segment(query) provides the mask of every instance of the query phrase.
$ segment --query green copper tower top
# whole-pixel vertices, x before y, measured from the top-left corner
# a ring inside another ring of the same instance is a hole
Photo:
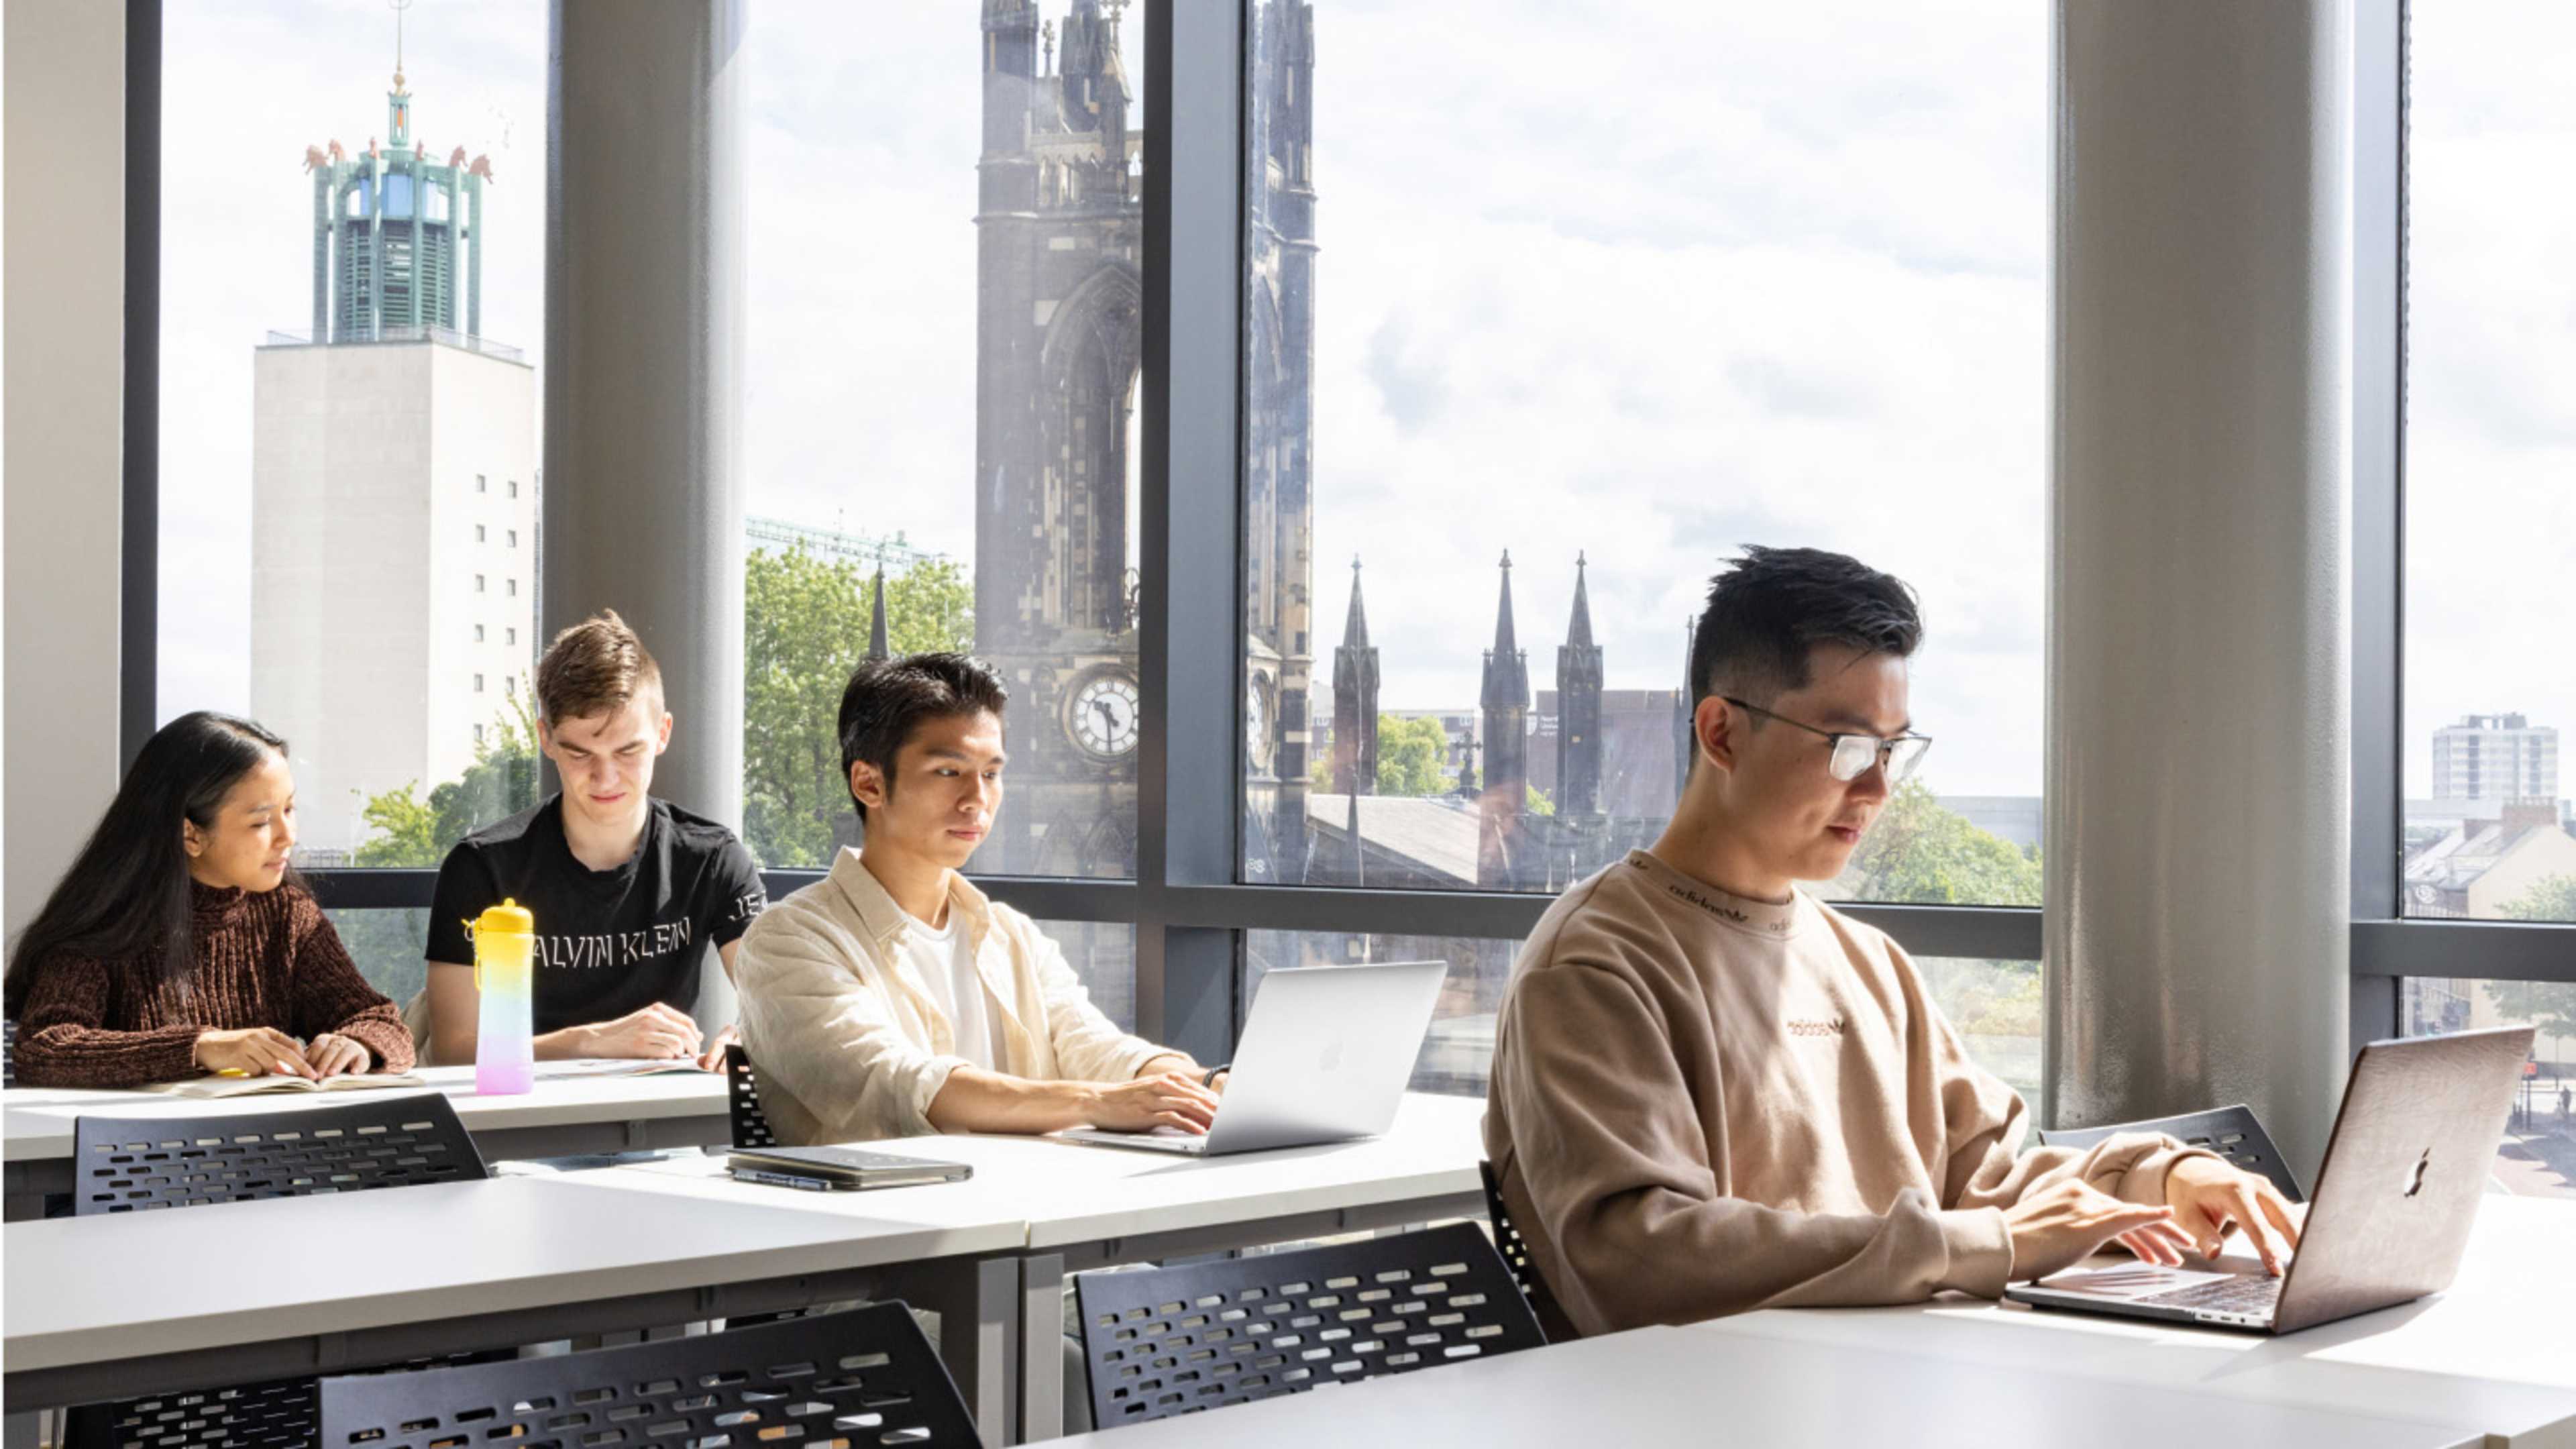
[[[306,148],[305,169],[314,176],[312,339],[315,344],[424,339],[446,333],[446,341],[480,338],[480,273],[484,189],[493,179],[488,155],[472,158],[459,145],[440,163],[414,134],[412,99],[401,68],[400,13],[409,3],[397,0],[397,65],[387,97],[387,143],[369,137],[364,151],[352,156],[338,140]]]

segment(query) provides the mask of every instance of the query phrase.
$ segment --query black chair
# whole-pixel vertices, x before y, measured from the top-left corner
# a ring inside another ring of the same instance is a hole
[[[450,1449],[505,1440],[515,1449],[589,1449],[610,1444],[756,1448],[767,1441],[824,1449],[890,1445],[974,1448],[981,1443],[964,1401],[903,1303],[889,1303],[723,1332],[561,1355],[407,1373],[325,1378],[320,1384],[320,1449]]]
[[[2039,1146],[2090,1147],[2114,1135],[2127,1132],[2163,1132],[2190,1146],[2209,1149],[2239,1168],[2268,1178],[2291,1203],[2304,1202],[2304,1193],[2293,1172],[2285,1164],[2250,1106],[2240,1105],[2153,1120],[2078,1129],[2043,1130],[2037,1134]]]
[[[1499,1180],[1490,1162],[1480,1160],[1479,1167],[1494,1245],[1528,1304],[1547,1342],[1566,1341],[1576,1336],[1563,1312],[1546,1286],[1525,1240],[1511,1220],[1500,1192]]]
[[[20,1024],[14,1019],[0,1020],[0,1087],[14,1086],[14,1047]]]
[[[75,1123],[74,1214],[79,1216],[484,1179],[488,1174],[479,1152],[445,1095],[431,1093],[369,1093],[350,1101],[293,1112],[183,1118],[136,1118],[81,1115]]]
[[[74,1214],[83,1216],[482,1179],[489,1173],[448,1099],[438,1093],[386,1093],[297,1112],[178,1118],[77,1117],[75,1125]],[[73,1407],[64,1420],[66,1449],[311,1449],[316,1431],[316,1379],[303,1377]]]
[[[1544,1338],[1504,1263],[1477,1224],[1462,1221],[1434,1229],[1294,1251],[1146,1270],[1086,1273],[1075,1280],[1094,1422],[1102,1429],[1544,1345]]]
[[[758,1148],[779,1145],[761,1105],[759,1079],[746,1050],[740,1043],[727,1044],[724,1055],[728,1089],[731,1145],[737,1148]]]

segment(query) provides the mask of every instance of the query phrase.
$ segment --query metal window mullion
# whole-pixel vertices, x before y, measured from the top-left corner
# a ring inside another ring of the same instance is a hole
[[[163,0],[126,0],[123,369],[119,657],[119,769],[130,766],[157,727],[159,449],[160,272]]]
[[[2365,973],[2365,924],[2390,921],[2402,913],[2404,613],[2405,161],[2405,0],[2359,0],[2355,20],[2352,488],[2350,911],[2355,924],[2351,961],[2348,1049],[2398,1035],[2402,982]]]
[[[1232,879],[1241,771],[1235,705],[1240,668],[1240,441],[1243,194],[1244,18],[1241,6],[1156,0],[1147,6],[1141,477],[1139,662],[1144,681],[1139,755],[1136,997],[1139,1033],[1219,1061],[1231,1048],[1235,936],[1231,930],[1175,923],[1164,906],[1169,889]]]

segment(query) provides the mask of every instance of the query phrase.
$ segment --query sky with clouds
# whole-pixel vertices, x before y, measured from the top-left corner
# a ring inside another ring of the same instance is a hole
[[[1497,558],[1507,547],[1534,686],[1548,684],[1582,550],[1611,687],[1671,687],[1686,619],[1718,560],[1744,541],[1835,546],[1904,576],[1922,592],[1930,637],[1914,671],[1917,726],[1939,738],[1925,776],[1945,794],[2036,794],[2040,777],[2046,356],[2047,8],[2036,0],[1921,5],[1747,6],[1318,0],[1315,90],[1319,243],[1315,475],[1318,653],[1339,635],[1351,556],[1360,553],[1389,708],[1469,704],[1492,627]],[[748,0],[749,282],[745,463],[751,511],[971,556],[978,58],[973,4]],[[2431,728],[2467,710],[2521,709],[2576,736],[2576,676],[2568,649],[2576,527],[2576,191],[2531,185],[2576,152],[2576,11],[2523,3],[2419,8],[2415,21],[2409,793],[2425,792]],[[382,0],[172,1],[166,21],[163,710],[246,705],[250,352],[265,331],[308,325],[310,182],[297,170],[304,144],[381,134],[393,28]],[[487,334],[541,355],[545,9],[540,0],[416,0],[405,57],[421,135],[494,157],[483,293]]]

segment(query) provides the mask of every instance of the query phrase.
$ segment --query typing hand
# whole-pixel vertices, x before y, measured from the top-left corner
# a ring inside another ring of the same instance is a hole
[[[1110,1130],[1137,1131],[1166,1126],[1193,1135],[1203,1135],[1213,1123],[1218,1096],[1185,1072],[1158,1072],[1121,1083],[1095,1085],[1088,1108],[1092,1126]]]
[[[2195,1249],[2203,1257],[2217,1257],[2229,1231],[2242,1231],[2270,1275],[2282,1273],[2280,1247],[2296,1248],[2300,1232],[2292,1206],[2269,1180],[2212,1158],[2192,1157],[2179,1162],[2167,1173],[2166,1198],[2178,1224],[2195,1239]]]
[[[2024,1281],[2044,1277],[2074,1265],[2116,1239],[2146,1261],[2168,1265],[2180,1262],[2182,1252],[2190,1246],[2190,1236],[2176,1226],[2171,1208],[2128,1203],[2072,1178],[2051,1184],[2004,1210],[2013,1252],[2012,1277]]]

